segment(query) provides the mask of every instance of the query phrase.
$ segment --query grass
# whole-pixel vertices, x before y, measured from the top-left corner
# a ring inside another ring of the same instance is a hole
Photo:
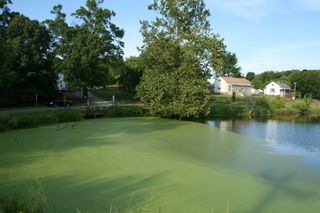
[[[313,116],[318,115],[320,116],[320,101],[314,99],[310,101],[310,107],[301,106],[304,108],[299,107],[303,102],[304,104],[304,99],[300,99],[292,100],[285,99],[275,96],[261,96],[245,97],[237,96],[233,102],[232,96],[222,95],[213,95],[213,100],[211,109],[211,113],[209,114],[209,118],[216,117],[249,117],[249,112],[253,109],[249,104],[254,102],[258,103],[260,99],[260,106],[256,105],[257,108],[259,108],[258,113],[254,116],[266,116],[264,115],[273,116],[288,116],[304,114]],[[251,100],[246,100],[249,98]]]
[[[83,121],[75,125],[71,123],[43,126],[38,128],[12,131],[0,134],[0,192],[10,197],[28,192],[30,188],[36,181],[40,183],[49,206],[55,212],[109,212],[112,205],[113,212],[160,212],[195,212],[308,212],[317,212],[320,207],[320,170],[316,168],[308,168],[304,166],[303,159],[287,156],[279,156],[270,149],[246,137],[197,123],[153,118],[109,118],[105,119]]]

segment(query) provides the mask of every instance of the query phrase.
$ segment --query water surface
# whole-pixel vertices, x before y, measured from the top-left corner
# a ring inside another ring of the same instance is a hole
[[[25,197],[32,187],[42,189],[48,199],[49,206],[56,212],[163,212],[186,213],[226,212],[226,204],[230,212],[257,213],[283,212],[298,213],[318,213],[320,208],[320,167],[306,166],[304,157],[281,154],[273,148],[246,136],[198,123],[154,118],[109,118],[83,121],[77,124],[70,123],[44,126],[38,128],[0,133],[0,194]],[[262,136],[271,135],[278,131],[273,131],[272,125],[266,131],[258,121],[253,127],[258,129]],[[305,149],[305,152],[318,153],[315,145],[310,149]],[[115,210],[110,211],[111,205]]]
[[[274,120],[268,119],[270,120],[217,120],[207,121],[206,123],[212,126],[242,134],[256,139],[268,146],[273,148],[278,154],[285,155],[290,155],[303,157],[306,165],[320,167],[320,122],[307,120],[303,122],[296,122],[295,120],[287,121]]]

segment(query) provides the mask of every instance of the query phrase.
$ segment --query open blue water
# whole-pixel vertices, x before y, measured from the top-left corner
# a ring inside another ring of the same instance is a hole
[[[308,123],[299,123],[292,121],[266,120],[261,121],[255,120],[210,120],[205,122],[212,126],[231,131],[254,138],[272,148],[278,153],[282,155],[291,155],[303,157],[306,165],[314,167],[320,167],[320,122]]]

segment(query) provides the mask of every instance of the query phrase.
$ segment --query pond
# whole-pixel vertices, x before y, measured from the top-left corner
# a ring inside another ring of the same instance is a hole
[[[320,167],[320,121],[316,118],[299,117],[294,119],[269,119],[247,120],[223,120],[219,119],[206,121],[208,125],[216,127],[234,132],[257,139],[259,141],[272,148],[278,153],[284,155],[291,155],[303,157],[306,165],[316,167]]]
[[[260,213],[281,212],[299,213],[303,212],[318,213],[320,208],[320,168],[315,164],[306,166],[305,157],[289,155],[279,151],[274,151],[274,144],[287,150],[294,149],[316,156],[320,148],[315,145],[318,140],[306,139],[307,145],[303,146],[297,142],[290,145],[284,141],[291,141],[293,137],[283,137],[278,144],[273,142],[272,137],[281,137],[280,132],[291,128],[289,123],[270,121],[263,122],[255,121],[211,122],[221,127],[230,125],[243,131],[246,125],[248,135],[251,125],[251,132],[260,132],[261,136],[253,134],[249,137],[200,123],[156,118],[109,118],[87,120],[77,123],[67,123],[42,126],[38,128],[5,132],[0,134],[0,195],[28,201],[39,200],[53,212],[172,212],[176,213],[203,212],[235,212]],[[318,132],[318,126],[307,126],[302,132],[304,123],[293,131],[305,135],[301,140]],[[253,139],[252,136],[261,141],[271,141],[263,143]],[[270,148],[264,144],[270,144]]]

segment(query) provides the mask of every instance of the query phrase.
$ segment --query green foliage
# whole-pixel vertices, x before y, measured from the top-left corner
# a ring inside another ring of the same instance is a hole
[[[32,20],[25,16],[17,13],[11,12],[8,9],[3,11],[2,10],[0,24],[0,46],[1,50],[0,57],[1,62],[0,65],[0,90],[5,98],[1,97],[1,105],[11,104],[15,104],[23,102],[30,102],[34,100],[35,94],[38,94],[38,101],[46,100],[55,89],[56,83],[56,74],[51,70],[52,60],[52,55],[50,50],[52,46],[52,39],[48,30],[41,24],[38,21]]]
[[[296,100],[293,106],[296,109],[302,114],[306,114],[308,110],[310,107],[310,99],[306,98],[305,98],[301,100]]]
[[[49,208],[47,197],[43,188],[39,181],[38,180],[36,185],[32,184],[29,188],[28,193],[21,193],[23,194],[12,198],[13,197],[4,196],[4,194],[0,194],[0,212],[3,213],[47,213],[52,212]]]
[[[248,72],[246,75],[246,79],[250,81],[252,81],[255,77],[255,73],[253,72]]]
[[[146,21],[142,22],[142,26],[141,30],[144,40],[141,57],[145,68],[143,76],[140,83],[137,88],[137,94],[141,101],[147,105],[153,115],[157,115],[165,117],[184,118],[188,118],[197,117],[208,112],[210,99],[207,80],[213,67],[222,67],[221,59],[223,59],[224,47],[222,40],[216,35],[211,32],[210,24],[208,20],[210,13],[205,6],[204,1],[179,1],[171,0],[167,1],[155,0],[153,4],[149,6],[149,9],[158,12],[159,16],[155,21],[150,23]]]
[[[282,97],[278,96],[274,97],[273,96],[269,102],[269,106],[270,105],[272,109],[276,109],[278,110],[285,107],[286,103],[286,102]]]
[[[112,101],[112,96],[115,96],[115,100],[118,102],[133,102],[135,99],[135,95],[134,91],[128,90],[127,88],[115,87],[107,87],[109,88],[101,89],[90,90],[94,95],[104,100],[108,101]]]
[[[271,71],[267,71],[257,75],[256,74],[252,82],[253,87],[257,89],[264,89],[266,85],[270,83],[272,81],[279,79],[281,76],[282,75],[278,72]]]
[[[122,59],[122,51],[123,43],[121,40],[125,32],[110,21],[116,15],[113,11],[100,7],[104,0],[87,0],[85,8],[82,6],[72,14],[76,19],[78,24],[70,26],[65,22],[66,16],[62,11],[62,5],[56,5],[51,12],[57,17],[53,20],[47,20],[46,22],[55,38],[57,45],[55,49],[56,60],[55,61],[55,67],[61,72],[63,72],[66,79],[71,86],[83,88],[88,88],[96,86],[104,86],[110,81],[108,73],[115,72],[114,68],[117,67]]]
[[[240,73],[241,68],[239,67],[238,66],[238,60],[235,53],[227,52],[226,52],[224,56],[223,70],[219,74],[220,76],[235,77],[241,77],[241,71]]]
[[[288,70],[290,71],[276,72],[270,71],[264,72],[255,76],[252,82],[253,87],[256,88],[263,89],[266,85],[272,81],[278,81],[286,83],[293,88],[296,82],[296,92],[304,96],[310,96],[310,95],[314,98],[320,99],[320,70],[301,70],[303,71],[295,70]]]
[[[127,58],[125,61],[125,68],[123,73],[122,74],[122,79],[123,85],[126,90],[131,92],[135,92],[136,87],[139,83],[144,71],[144,66],[142,62],[140,57],[135,57],[134,56]]]
[[[249,112],[250,116],[265,115],[271,114],[272,108],[267,98],[265,97],[259,97],[255,98],[251,96],[247,97],[246,98],[247,104],[249,108]]]
[[[183,118],[196,117],[205,112],[209,102],[210,94],[206,77],[202,72],[201,68],[191,52],[169,38],[163,38],[153,43],[145,53],[144,55],[147,66],[141,82],[137,89],[137,94],[141,101],[149,107],[152,114],[167,117]],[[158,52],[166,52],[166,54],[159,55]]]
[[[82,120],[83,116],[82,115],[78,110],[70,109],[65,109],[61,110],[56,110],[41,112],[37,112],[25,113],[15,114],[4,116],[0,116],[0,131],[6,131],[14,129],[31,128],[37,127],[41,125],[46,124],[66,122],[74,122]]]
[[[239,105],[227,105],[219,104],[215,104],[210,108],[210,112],[207,117],[241,117],[247,114],[247,108]]]
[[[232,101],[235,102],[236,100],[236,92],[234,90],[232,93]]]
[[[144,107],[138,106],[118,106],[112,114],[111,116],[114,117],[142,117],[148,115],[147,111]]]
[[[300,92],[302,97],[303,96],[310,96],[310,95],[314,98],[320,99],[320,70],[305,70],[300,72],[296,72],[291,75],[290,76],[290,80],[292,83],[292,85],[294,81],[296,84],[296,91]]]

